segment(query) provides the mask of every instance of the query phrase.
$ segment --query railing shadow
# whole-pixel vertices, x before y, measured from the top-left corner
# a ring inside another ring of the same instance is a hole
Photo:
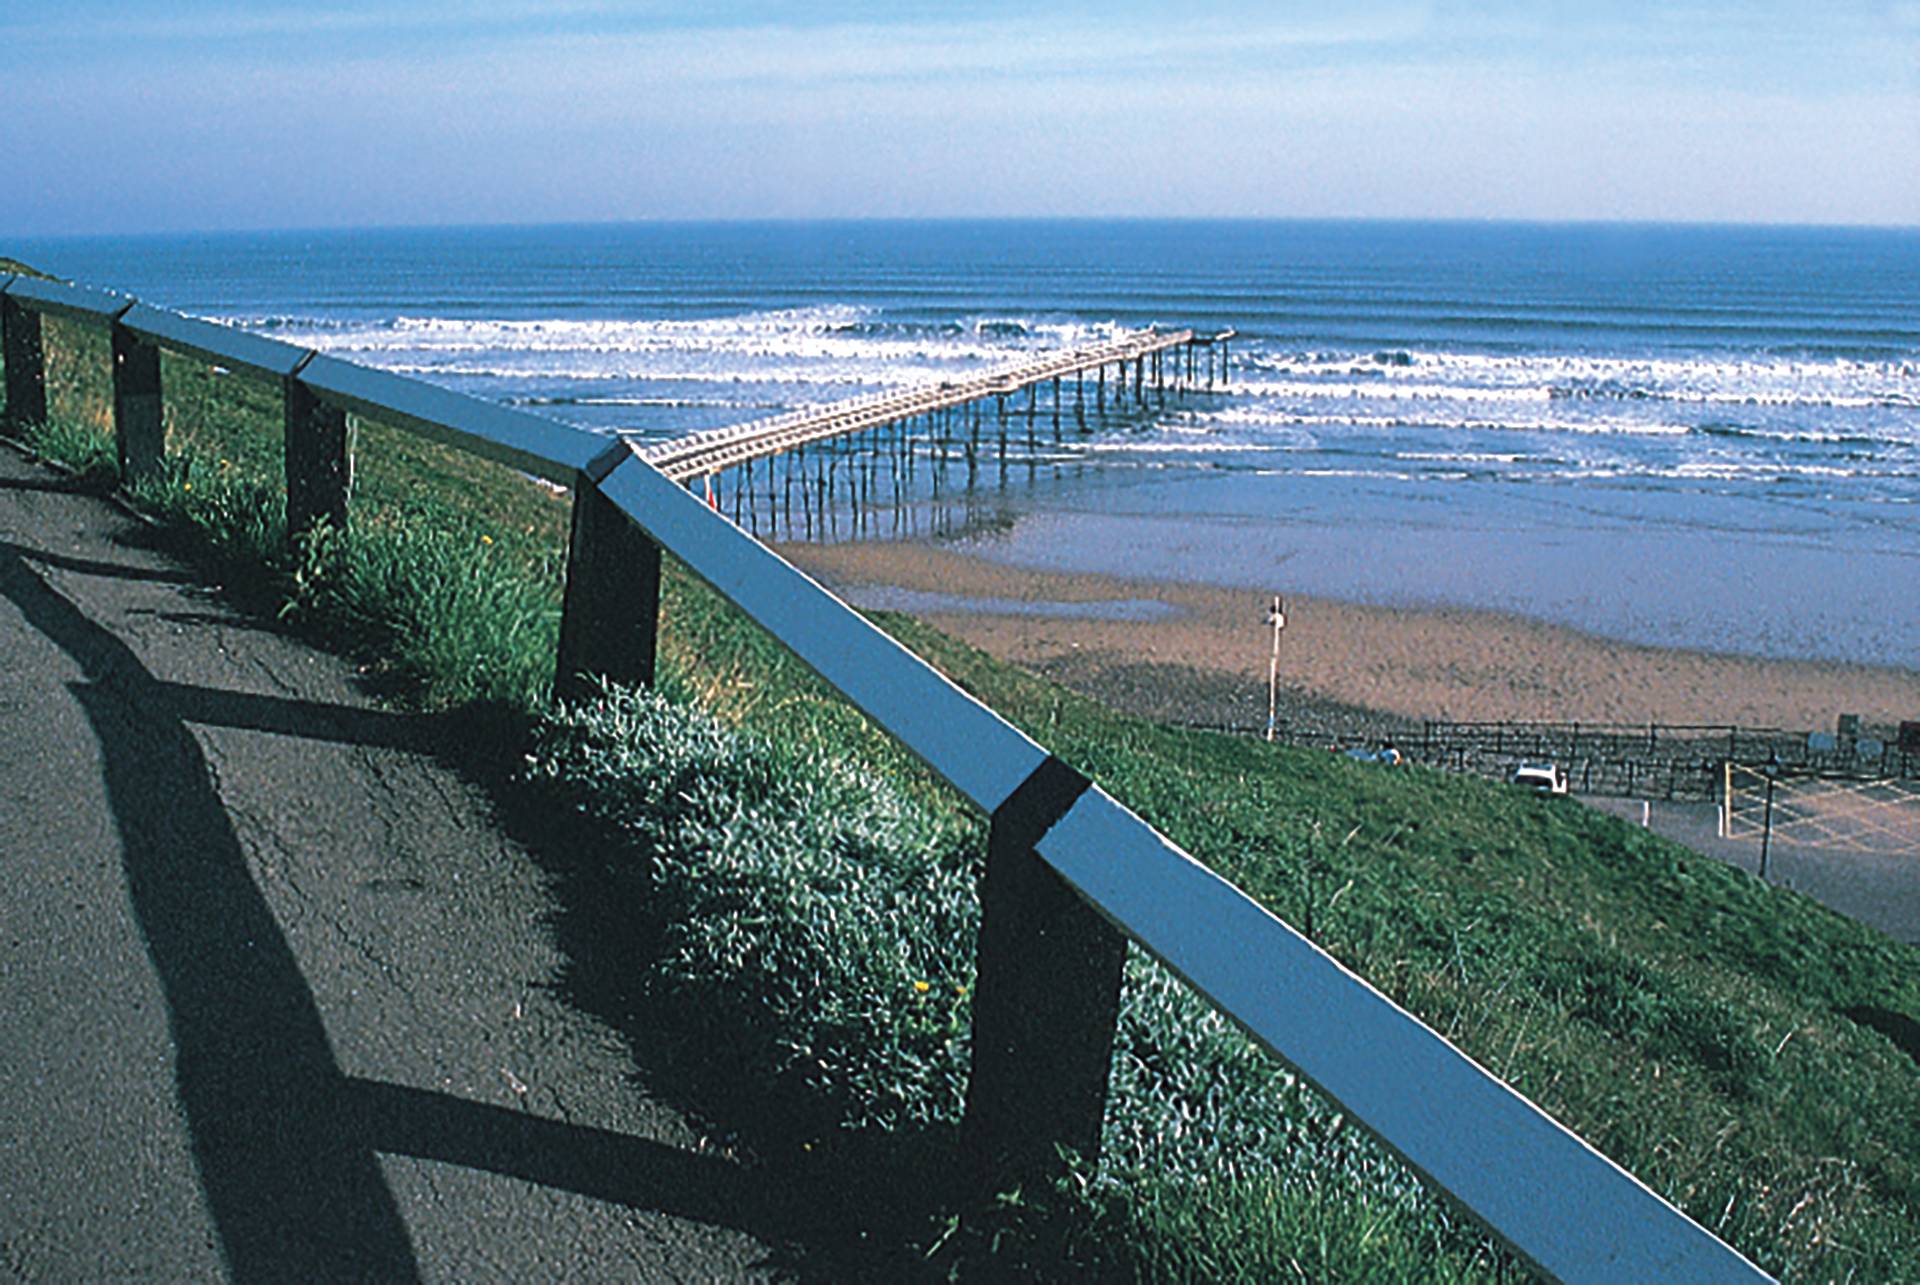
[[[202,749],[156,679],[127,644],[83,613],[36,573],[17,546],[0,547],[0,590],[32,627],[66,653],[85,677],[72,688],[100,746],[106,795],[119,834],[130,905],[168,1004],[177,1086],[205,1196],[231,1272],[239,1279],[357,1278],[416,1279],[418,1273],[407,1230],[373,1156],[345,1125],[344,1083],[313,996],[270,909],[248,871],[245,855],[215,789]]]
[[[107,798],[120,839],[130,906],[167,1002],[178,1091],[202,1188],[230,1271],[237,1280],[419,1279],[420,1271],[405,1220],[378,1166],[378,1153],[405,1155],[483,1170],[636,1208],[743,1230],[770,1244],[791,1236],[798,1222],[775,1188],[728,1160],[436,1093],[345,1076],[334,1054],[312,990],[258,886],[190,725],[196,723],[426,753],[460,741],[441,720],[311,701],[266,697],[162,680],[125,643],[53,589],[32,565],[38,562],[104,575],[163,578],[0,541],[0,594],[82,670],[72,690],[99,743]]]
[[[962,1194],[958,1129],[948,1124],[904,1124],[891,1131],[821,1128],[818,1099],[796,1086],[748,1069],[751,1051],[718,1041],[742,1038],[737,1028],[716,1029],[685,1003],[658,993],[647,983],[660,949],[645,903],[653,893],[640,869],[606,826],[555,804],[543,790],[499,770],[489,784],[507,832],[534,856],[545,872],[556,912],[549,922],[564,961],[555,989],[567,1006],[592,1015],[618,1034],[649,1093],[755,1157],[756,1185],[742,1191],[744,1224],[776,1246],[771,1266],[807,1281],[941,1279],[929,1264],[927,1246],[941,1237],[936,1221],[955,1208]]]
[[[361,1140],[372,1150],[459,1165],[626,1206],[743,1230],[766,1242],[778,1241],[796,1230],[797,1218],[769,1201],[752,1175],[730,1161],[619,1133],[540,1118],[517,1109],[479,1103],[436,1092],[354,1078],[346,1082]]]
[[[196,583],[195,578],[185,571],[138,567],[23,546],[0,540],[0,554],[29,562],[96,577],[128,581],[188,585]],[[0,485],[8,480],[0,478]]]
[[[51,478],[0,478],[0,490],[61,494],[76,494],[95,493],[100,489],[79,478],[62,476]]]

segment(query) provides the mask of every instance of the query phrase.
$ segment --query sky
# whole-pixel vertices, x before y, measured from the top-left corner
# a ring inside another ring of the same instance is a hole
[[[965,6],[906,0],[819,4],[705,0],[0,0],[0,236],[393,225],[840,217],[1329,217],[1920,224],[1920,1],[1507,4],[982,0]]]

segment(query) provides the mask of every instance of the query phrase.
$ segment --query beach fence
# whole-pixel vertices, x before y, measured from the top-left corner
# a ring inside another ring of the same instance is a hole
[[[286,509],[290,531],[352,521],[349,416],[366,416],[542,478],[571,492],[572,516],[556,672],[561,690],[578,692],[587,675],[641,684],[653,680],[661,556],[669,553],[757,622],[991,819],[978,958],[972,1070],[961,1135],[979,1179],[993,1190],[1059,1171],[1059,1146],[1097,1154],[1125,951],[1130,941],[1162,961],[1541,1272],[1569,1282],[1766,1280],[1759,1269],[1249,898],[618,440],[105,293],[37,279],[0,278],[0,340],[8,421],[16,428],[46,416],[43,316],[105,328],[112,339],[113,425],[123,478],[154,476],[165,462],[160,350],[274,381],[284,394]]]
[[[1412,752],[1420,761],[1504,779],[1520,762],[1555,762],[1567,771],[1570,787],[1577,793],[1615,797],[1718,800],[1725,763],[1808,762],[1806,733],[1773,727],[1649,723],[1639,724],[1519,721],[1432,721],[1422,724]]]
[[[1808,778],[1912,780],[1920,769],[1920,757],[1892,738],[1858,735],[1848,739],[1786,728],[1733,725],[1483,721],[1479,722],[1430,721],[1420,727],[1417,741],[1409,731],[1409,752],[1421,761],[1502,778],[1521,762],[1550,761],[1565,767],[1575,792],[1604,796],[1723,801],[1730,768],[1759,770],[1768,765]]]
[[[1418,724],[1373,720],[1340,728],[1281,723],[1273,739],[1297,746],[1342,751],[1393,745],[1407,761],[1505,781],[1524,763],[1553,763],[1565,769],[1573,792],[1606,797],[1722,802],[1729,765],[1756,769],[1769,764],[1799,773],[1850,779],[1915,780],[1920,774],[1920,753],[1909,740],[1862,736],[1850,744],[1822,734],[1775,727],[1718,724],[1610,723],[1523,721],[1426,721]],[[1243,735],[1265,734],[1253,723],[1188,725]]]

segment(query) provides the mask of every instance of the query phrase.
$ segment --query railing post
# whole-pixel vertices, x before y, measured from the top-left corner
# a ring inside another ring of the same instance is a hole
[[[111,326],[114,431],[121,480],[126,485],[160,475],[164,450],[163,397],[159,348],[140,341],[117,320]]]
[[[15,427],[45,423],[47,415],[46,376],[40,315],[8,296],[0,295],[0,355],[5,362],[6,420]]]
[[[1034,847],[1089,786],[1084,778],[1051,757],[992,815],[981,912],[973,1019],[972,1063],[961,1140],[969,1176],[981,1194],[1007,1190],[1024,1182],[1049,1178],[1063,1172],[1062,1147],[1091,1162],[1099,1151],[1127,940],[1036,855]]]
[[[352,469],[346,411],[323,401],[298,378],[298,370],[284,381],[284,463],[286,482],[286,520],[290,540],[311,530],[324,520],[336,530],[345,530]]]
[[[631,457],[631,448],[619,441],[581,473],[573,489],[572,519],[555,681],[556,693],[564,699],[583,696],[591,679],[600,678],[631,686],[650,685],[655,677],[661,565],[661,548],[599,490],[598,482]]]

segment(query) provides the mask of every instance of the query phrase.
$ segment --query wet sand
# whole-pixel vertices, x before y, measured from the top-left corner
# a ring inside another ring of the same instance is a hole
[[[1837,713],[1857,713],[1874,728],[1920,717],[1920,673],[1895,668],[1661,648],[1612,640],[1512,615],[1468,609],[1410,610],[1289,595],[1281,653],[1282,717],[1313,726],[1366,726],[1371,723],[1444,718],[1766,726],[1832,730]],[[833,545],[793,544],[781,552],[859,605],[904,608],[960,639],[1128,710],[1156,718],[1249,725],[1265,723],[1272,634],[1265,622],[1270,596],[1257,591],[1096,574],[1024,569],[923,543],[875,541]]]

